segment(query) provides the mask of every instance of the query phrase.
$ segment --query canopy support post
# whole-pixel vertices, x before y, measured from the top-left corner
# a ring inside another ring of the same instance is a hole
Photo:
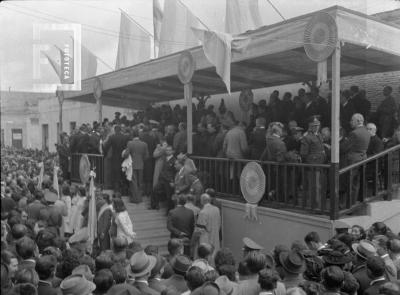
[[[98,78],[96,78],[94,82],[93,91],[93,95],[96,101],[96,107],[98,114],[98,122],[101,126],[102,120],[102,84],[100,79]]]
[[[102,98],[100,97],[98,98],[96,98],[96,106],[98,114],[98,122],[101,126],[102,120]]]
[[[185,101],[187,105],[187,153],[192,155],[193,151],[193,145],[192,140],[193,128],[192,103],[192,97],[193,87],[192,82],[190,82],[184,84],[184,95]]]
[[[332,58],[332,88],[331,111],[331,124],[332,128],[331,135],[331,156],[330,179],[330,220],[337,220],[339,216],[339,153],[340,119],[340,60],[341,56],[340,43],[341,42],[337,41],[336,47],[333,53]]]
[[[61,90],[57,89],[56,94],[56,95],[58,99],[59,105],[59,131],[58,129],[59,135],[57,139],[57,143],[61,144],[61,135],[63,131],[63,108],[64,94]]]

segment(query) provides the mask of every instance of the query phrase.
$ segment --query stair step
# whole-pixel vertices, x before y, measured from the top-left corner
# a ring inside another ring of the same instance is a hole
[[[146,230],[159,229],[163,229],[167,230],[167,226],[165,221],[161,221],[157,220],[155,221],[151,221],[143,222],[138,220],[134,225],[136,231],[137,230]]]
[[[162,229],[160,230],[155,230],[139,231],[135,231],[138,237],[139,238],[144,240],[144,239],[156,237],[159,238],[163,237],[167,237],[169,238],[170,233],[166,229]],[[168,242],[168,239],[167,240]]]

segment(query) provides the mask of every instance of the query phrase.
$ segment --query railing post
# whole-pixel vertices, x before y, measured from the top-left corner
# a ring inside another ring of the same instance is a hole
[[[390,152],[388,154],[387,160],[388,158],[387,165],[387,174],[388,172],[387,179],[387,195],[386,199],[387,201],[391,201],[392,200],[393,178],[393,154],[394,153]]]
[[[339,163],[331,163],[330,170],[330,178],[329,176],[330,182],[330,219],[333,220],[337,220],[339,216],[338,200],[339,192]]]

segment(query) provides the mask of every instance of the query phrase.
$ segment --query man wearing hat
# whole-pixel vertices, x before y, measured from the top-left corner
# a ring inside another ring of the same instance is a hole
[[[360,286],[359,290],[359,294],[363,294],[364,290],[368,288],[372,279],[368,275],[367,270],[366,263],[369,257],[377,256],[377,252],[376,248],[370,241],[366,240],[362,240],[358,243],[354,243],[352,246],[353,251],[356,253],[356,260],[353,267],[352,272],[354,276],[357,280]]]
[[[80,275],[71,275],[63,280],[60,285],[60,289],[61,289],[63,294],[66,295],[87,295],[92,294],[92,292],[96,289],[96,285],[93,283],[87,280],[84,276]]]
[[[192,262],[187,256],[183,255],[178,255],[175,259],[172,264],[172,266],[174,273],[171,277],[163,281],[163,283],[166,288],[173,287],[177,290],[179,294],[186,292],[188,289],[188,287],[184,277],[187,271],[190,267],[192,263]]]
[[[121,122],[121,118],[120,120],[121,113],[117,111],[116,113],[115,111],[115,117],[113,121],[111,122],[114,124],[120,124]]]
[[[248,253],[252,252],[253,251],[260,251],[264,249],[265,248],[261,246],[251,239],[247,237],[245,237],[242,239],[243,243],[243,247],[242,249],[243,253],[243,257],[246,257]]]
[[[154,256],[148,255],[143,251],[139,251],[134,254],[130,259],[129,264],[127,267],[127,272],[128,278],[131,278],[135,280],[133,286],[135,287],[144,294],[155,295],[159,295],[159,292],[149,287],[148,279],[152,270],[156,264],[157,260]]]
[[[306,132],[301,140],[300,154],[302,158],[304,163],[311,164],[322,164],[326,162],[326,157],[323,140],[322,136],[319,131],[320,129],[320,122],[318,116],[314,116],[309,119],[309,127],[307,132]],[[318,208],[320,205],[321,196],[325,193],[325,189],[326,185],[325,181],[325,177],[320,169],[313,169],[306,172],[308,181],[307,186],[308,194],[311,198],[311,196],[315,195],[315,200],[316,204],[312,204],[314,208],[314,206]]]
[[[47,222],[48,226],[52,228],[53,229],[55,233],[59,234],[59,231],[62,224],[62,215],[60,211],[55,207],[55,204],[58,199],[58,198],[57,194],[49,190],[45,190],[44,197],[47,206],[39,211],[39,219]]]
[[[287,289],[298,286],[298,285],[303,279],[302,274],[306,268],[305,267],[305,261],[303,255],[297,251],[293,251],[287,252],[285,251],[280,253],[279,260],[281,264],[284,271],[284,277],[283,282],[286,288]]]

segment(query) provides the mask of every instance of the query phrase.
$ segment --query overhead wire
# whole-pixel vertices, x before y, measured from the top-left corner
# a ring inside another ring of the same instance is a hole
[[[281,17],[283,20],[286,20],[279,10],[275,6],[271,1],[272,0],[267,0],[267,1],[273,8]],[[230,0],[226,0],[228,1]]]
[[[80,24],[85,27],[81,29],[87,31],[113,37],[134,40],[143,41],[147,41],[148,39],[137,36],[131,35],[120,34],[116,31],[110,30],[104,28],[86,24]],[[41,13],[39,14],[47,15],[47,17],[40,16],[33,14],[36,12],[29,12],[18,10],[19,9],[23,9],[28,10],[27,8],[23,8],[18,5],[18,9],[11,7],[4,6],[2,7],[22,14],[28,15],[35,18],[43,19],[48,21],[62,23],[59,19],[64,19],[64,23],[66,21],[70,23],[76,23],[76,21],[72,21],[68,19],[55,16],[45,13],[37,11],[36,13]],[[189,44],[198,45],[191,42],[180,42],[169,40],[161,39],[161,41],[172,44],[187,45]],[[104,32],[105,29],[111,32]],[[49,19],[49,16],[53,18],[54,19]],[[92,27],[90,28],[84,28],[86,27]]]

